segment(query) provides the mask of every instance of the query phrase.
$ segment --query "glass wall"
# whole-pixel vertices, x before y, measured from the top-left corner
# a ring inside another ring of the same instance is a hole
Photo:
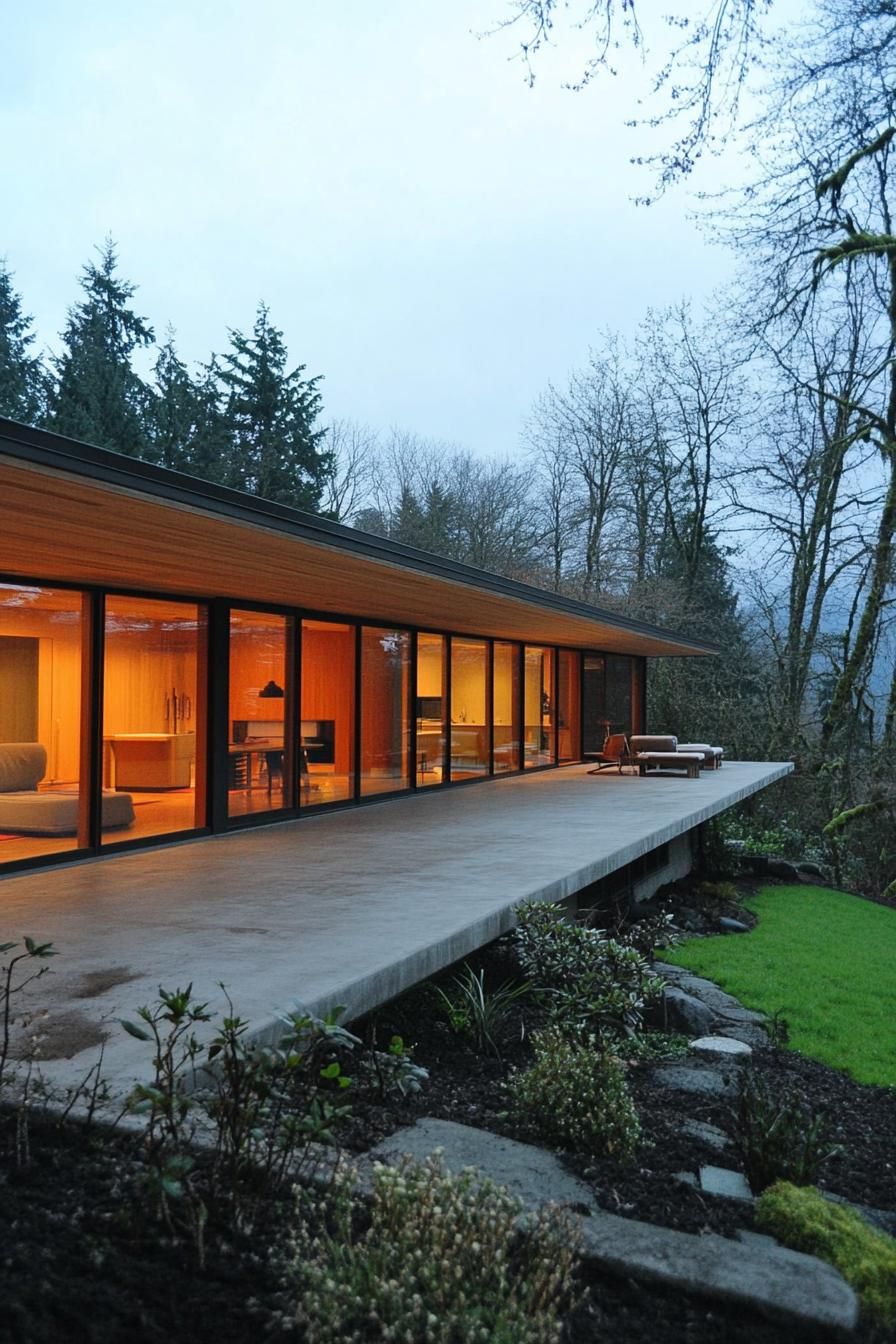
[[[583,677],[582,732],[583,750],[586,755],[600,753],[609,732],[609,724],[605,709],[605,659],[603,655],[593,654],[585,654],[583,658]]]
[[[88,622],[87,599],[82,593],[25,585],[0,584],[0,864],[63,852],[88,845],[86,767],[82,759],[82,661]]]
[[[451,778],[452,782],[486,775],[489,771],[488,662],[488,645],[486,641],[451,637],[451,694],[450,727]]]
[[[195,604],[108,595],[105,602],[103,693],[103,784],[102,839],[106,843],[170,833],[205,825],[205,791],[204,786],[206,710],[203,696],[206,635],[205,611]]]
[[[606,688],[605,697],[606,716],[610,723],[610,732],[630,734],[634,731],[632,719],[632,684],[633,660],[630,656],[608,655],[606,659]]]
[[[409,745],[410,729],[409,706],[410,636],[408,631],[366,626],[361,629],[361,742],[360,787],[363,796],[409,788]]]
[[[230,608],[227,740],[208,741],[209,614],[203,603],[62,590],[20,582],[0,584],[0,864],[90,848],[98,820],[103,847],[203,828],[210,822],[207,760],[221,761],[216,808],[222,803],[226,770],[226,816],[230,821],[401,791],[576,760],[582,751],[599,753],[608,732],[633,732],[642,713],[643,659],[489,640],[320,619],[287,614]],[[92,649],[102,655],[100,722],[92,725]],[[91,629],[91,611],[103,613],[99,639]],[[94,760],[96,796],[92,807],[89,783]]]
[[[553,651],[553,649],[526,645],[524,659],[524,764],[527,769],[552,763],[554,759]]]
[[[301,663],[301,714],[299,762],[300,804],[315,805],[348,800],[354,797],[355,627],[350,625],[306,619],[302,624]]]
[[[520,645],[513,643],[495,642],[493,646],[493,769],[496,774],[514,771],[521,768],[520,753]]]
[[[447,662],[445,637],[420,632],[417,637],[416,689],[416,780],[418,788],[442,783],[445,771],[445,749],[447,737]]]
[[[228,752],[228,813],[231,818],[294,806],[294,796],[289,759],[292,755],[284,726],[291,721],[293,620],[280,615],[233,609],[230,618],[229,735]]]
[[[558,735],[558,758],[561,763],[580,759],[580,739],[581,735],[580,716],[580,654],[567,650],[559,650],[558,656],[557,705]]]

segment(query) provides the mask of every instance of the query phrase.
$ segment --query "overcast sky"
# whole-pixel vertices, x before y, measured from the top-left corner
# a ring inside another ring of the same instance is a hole
[[[135,305],[161,335],[171,321],[183,356],[198,361],[226,343],[226,327],[250,328],[260,298],[286,333],[292,361],[324,375],[325,418],[349,417],[383,428],[394,424],[487,453],[514,452],[526,410],[547,381],[563,379],[607,326],[631,331],[646,306],[702,297],[730,275],[731,261],[687,220],[691,201],[681,188],[648,210],[630,203],[652,183],[628,158],[658,146],[648,133],[625,129],[642,76],[636,61],[624,57],[625,75],[575,95],[560,88],[561,76],[576,74],[576,52],[566,44],[562,64],[545,62],[533,91],[526,84],[511,33],[480,40],[474,35],[505,14],[506,0],[96,0],[82,6],[67,0],[0,0],[4,54],[0,96],[3,202],[0,243],[44,345],[55,346],[83,264],[107,233],[118,243],[122,273],[140,286]]]

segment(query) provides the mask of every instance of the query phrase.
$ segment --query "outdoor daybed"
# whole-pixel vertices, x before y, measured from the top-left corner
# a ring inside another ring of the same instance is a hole
[[[638,765],[640,775],[645,775],[651,770],[685,770],[689,777],[698,778],[701,768],[717,769],[721,767],[724,749],[701,743],[680,744],[674,735],[632,735],[629,740],[633,762]]]
[[[47,771],[47,750],[39,743],[0,743],[0,832],[27,835],[60,836],[77,834],[79,798],[78,789],[38,791],[38,786]],[[134,825],[135,815],[131,794],[104,790],[102,797],[102,825],[104,830],[123,829]]]

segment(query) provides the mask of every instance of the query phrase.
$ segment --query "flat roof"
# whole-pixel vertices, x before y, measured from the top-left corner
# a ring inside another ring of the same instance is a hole
[[[341,1003],[352,1017],[364,1014],[498,936],[514,924],[513,906],[526,899],[563,900],[791,773],[792,763],[729,762],[692,780],[680,775],[638,777],[577,766],[386,800],[363,807],[150,850],[0,879],[0,903],[6,928],[55,945],[53,969],[18,1002],[17,1012],[48,1009],[41,1071],[60,1087],[82,1080],[105,1037],[104,1077],[126,1087],[151,1071],[148,1049],[123,1032],[118,1021],[156,999],[159,989],[187,986],[222,1011],[221,981],[254,1034],[276,1035],[280,1015],[299,1006],[320,1015]]]
[[[246,494],[0,417],[0,574],[205,598],[220,596],[253,603],[302,608],[337,615],[361,616],[371,621],[641,655],[706,655],[719,652],[715,645]]]

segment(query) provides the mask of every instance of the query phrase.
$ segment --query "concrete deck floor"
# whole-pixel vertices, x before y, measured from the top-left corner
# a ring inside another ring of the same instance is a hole
[[[372,806],[0,880],[0,942],[27,934],[58,948],[51,972],[28,991],[28,1005],[49,1014],[36,1028],[44,1035],[40,1069],[51,1084],[69,1085],[85,1074],[105,1039],[104,1076],[118,1088],[149,1075],[149,1049],[126,1034],[116,1021],[155,999],[159,985],[172,988],[189,984],[216,1008],[224,1007],[219,982],[225,983],[238,1012],[262,1033],[275,1031],[279,1014],[302,1003],[317,1014],[344,1003],[352,1016],[373,1008],[499,935],[513,924],[512,907],[524,898],[563,899],[789,773],[790,764],[731,762],[694,780],[679,776],[641,778],[579,766],[447,791],[391,800]]]

